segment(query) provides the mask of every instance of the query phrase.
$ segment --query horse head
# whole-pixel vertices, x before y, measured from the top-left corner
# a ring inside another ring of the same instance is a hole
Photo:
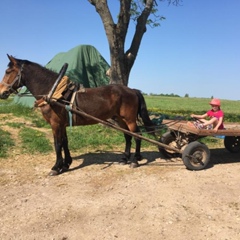
[[[17,93],[17,89],[22,86],[21,81],[21,76],[23,68],[23,65],[19,64],[17,60],[12,56],[7,55],[10,61],[8,65],[8,67],[2,80],[0,83],[0,98],[3,99],[7,99],[11,93]]]

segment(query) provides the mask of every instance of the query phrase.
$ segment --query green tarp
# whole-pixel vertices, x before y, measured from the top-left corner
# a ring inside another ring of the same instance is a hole
[[[46,65],[47,68],[52,70],[56,72],[60,71],[64,63],[68,63],[68,68],[66,74],[70,79],[71,81],[80,83],[87,88],[91,87],[91,88],[99,86],[108,85],[109,83],[109,79],[106,74],[107,71],[110,67],[106,61],[96,49],[96,48],[90,45],[80,45],[75,47],[67,52],[63,52],[59,53],[52,58]],[[19,97],[17,94],[14,98],[14,103],[20,104],[25,106],[32,107],[34,103],[35,99],[33,97],[25,96]],[[26,93],[29,91],[25,88],[20,91],[20,93]]]
[[[108,84],[110,79],[106,76],[106,72],[110,67],[106,61],[94,47],[89,45],[81,45],[72,49],[65,53],[59,53],[51,60],[47,63],[46,67],[54,71],[59,72],[64,63],[68,63],[68,68],[66,74],[70,79],[72,81],[80,83],[86,88],[91,87],[91,88]]]

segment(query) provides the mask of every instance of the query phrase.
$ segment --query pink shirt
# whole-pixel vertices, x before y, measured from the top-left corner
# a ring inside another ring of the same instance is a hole
[[[215,112],[213,110],[209,110],[208,112],[207,110],[207,115],[212,118],[215,117],[218,119],[221,117],[223,118],[224,116],[224,114],[222,110],[219,110]],[[223,129],[224,128],[223,123],[219,126],[219,129]]]

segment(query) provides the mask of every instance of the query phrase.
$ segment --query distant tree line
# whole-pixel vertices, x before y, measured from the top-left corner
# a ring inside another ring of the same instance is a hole
[[[173,93],[169,94],[165,94],[161,93],[162,94],[150,93],[151,94],[142,93],[145,95],[154,96],[158,96],[171,97],[181,97],[178,95]]]
[[[162,94],[150,93],[150,94],[142,92],[143,95],[156,96],[172,97],[182,97],[178,95],[173,93],[169,94],[165,94],[161,93]],[[188,93],[187,92],[184,96],[184,98],[189,98],[190,97]],[[215,97],[212,96],[209,98],[213,99]]]
[[[143,95],[156,96],[172,97],[182,97],[178,95],[173,93],[169,94],[165,94],[161,93],[162,94],[151,93],[149,94],[142,92]],[[184,98],[188,98],[189,96],[189,94],[185,94],[184,97]]]

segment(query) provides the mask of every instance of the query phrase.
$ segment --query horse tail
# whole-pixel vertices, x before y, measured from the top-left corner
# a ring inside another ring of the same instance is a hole
[[[133,90],[135,91],[139,101],[138,108],[138,114],[141,118],[143,122],[145,128],[147,132],[151,133],[151,134],[155,135],[155,130],[156,126],[154,124],[151,120],[149,116],[145,100],[142,94],[139,90],[135,89]]]

